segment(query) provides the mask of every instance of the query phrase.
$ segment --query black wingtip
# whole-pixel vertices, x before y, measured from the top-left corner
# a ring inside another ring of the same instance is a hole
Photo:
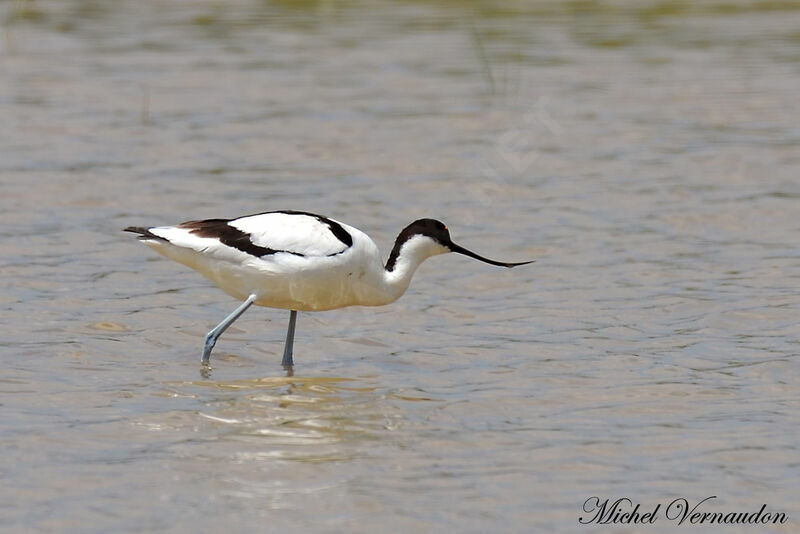
[[[142,227],[138,227],[130,226],[123,229],[123,231],[128,232],[139,234],[137,237],[140,239],[153,239],[163,241],[165,241],[165,239],[152,233],[149,228]]]

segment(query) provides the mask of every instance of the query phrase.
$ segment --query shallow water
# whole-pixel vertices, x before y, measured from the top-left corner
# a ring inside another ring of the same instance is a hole
[[[683,496],[693,503],[716,494],[703,511],[783,511],[790,522],[758,531],[798,532],[800,477],[800,325],[800,180],[800,11],[792,2],[541,2],[521,4],[426,2],[164,2],[20,1],[0,2],[0,234],[2,361],[0,380],[0,527],[10,532],[212,532],[221,530],[310,532],[673,532],[678,526],[664,518],[645,526],[581,526],[585,499],[629,497],[647,509]],[[449,224],[455,241],[502,261],[537,259],[531,266],[502,270],[453,255],[425,262],[404,298],[389,307],[299,315],[294,377],[279,366],[288,313],[254,308],[226,332],[215,349],[215,369],[204,377],[198,364],[203,335],[237,304],[198,275],[155,255],[119,229],[287,208],[320,212],[366,230],[387,253],[397,231],[414,218],[433,215]]]

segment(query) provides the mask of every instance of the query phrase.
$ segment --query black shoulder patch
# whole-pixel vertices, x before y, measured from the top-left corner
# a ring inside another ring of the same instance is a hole
[[[215,238],[220,240],[223,244],[259,258],[267,255],[274,254],[279,251],[266,247],[262,247],[255,244],[251,241],[249,234],[244,232],[229,225],[229,219],[208,219],[206,220],[182,222],[178,227],[188,229],[191,233],[202,237]]]

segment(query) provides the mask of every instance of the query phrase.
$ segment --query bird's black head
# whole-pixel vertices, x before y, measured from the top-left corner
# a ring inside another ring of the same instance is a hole
[[[416,236],[426,236],[449,250],[449,246],[452,242],[446,225],[439,221],[434,219],[425,218],[414,221],[401,231],[396,240],[386,265],[386,271],[392,271],[400,255],[400,251],[405,243]]]
[[[511,263],[495,261],[481,256],[459,245],[453,243],[447,226],[438,220],[427,218],[416,220],[403,229],[398,236],[386,266],[386,270],[392,271],[401,251],[403,244],[414,237],[418,235],[424,236],[429,238],[446,249],[451,252],[456,252],[493,265],[508,267],[512,267],[532,262]]]
[[[405,241],[416,235],[421,235],[429,237],[438,243],[448,248],[452,243],[449,232],[448,227],[440,221],[428,218],[415,220],[405,228],[398,237],[398,242],[402,236]]]

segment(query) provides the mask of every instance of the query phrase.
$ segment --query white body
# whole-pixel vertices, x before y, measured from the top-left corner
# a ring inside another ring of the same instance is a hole
[[[231,296],[243,300],[255,293],[257,305],[300,311],[321,311],[356,305],[373,306],[385,305],[398,299],[406,290],[415,271],[421,262],[432,255],[450,252],[447,248],[427,237],[420,235],[412,237],[403,246],[392,271],[385,270],[378,247],[366,234],[355,228],[335,220],[353,239],[350,247],[334,235],[328,225],[313,216],[278,212],[272,212],[231,220],[228,225],[247,234],[254,245],[279,251],[259,257],[225,244],[217,237],[202,237],[188,228],[180,226],[150,228],[148,232],[163,239],[141,239],[158,253],[196,270],[211,280]]]

